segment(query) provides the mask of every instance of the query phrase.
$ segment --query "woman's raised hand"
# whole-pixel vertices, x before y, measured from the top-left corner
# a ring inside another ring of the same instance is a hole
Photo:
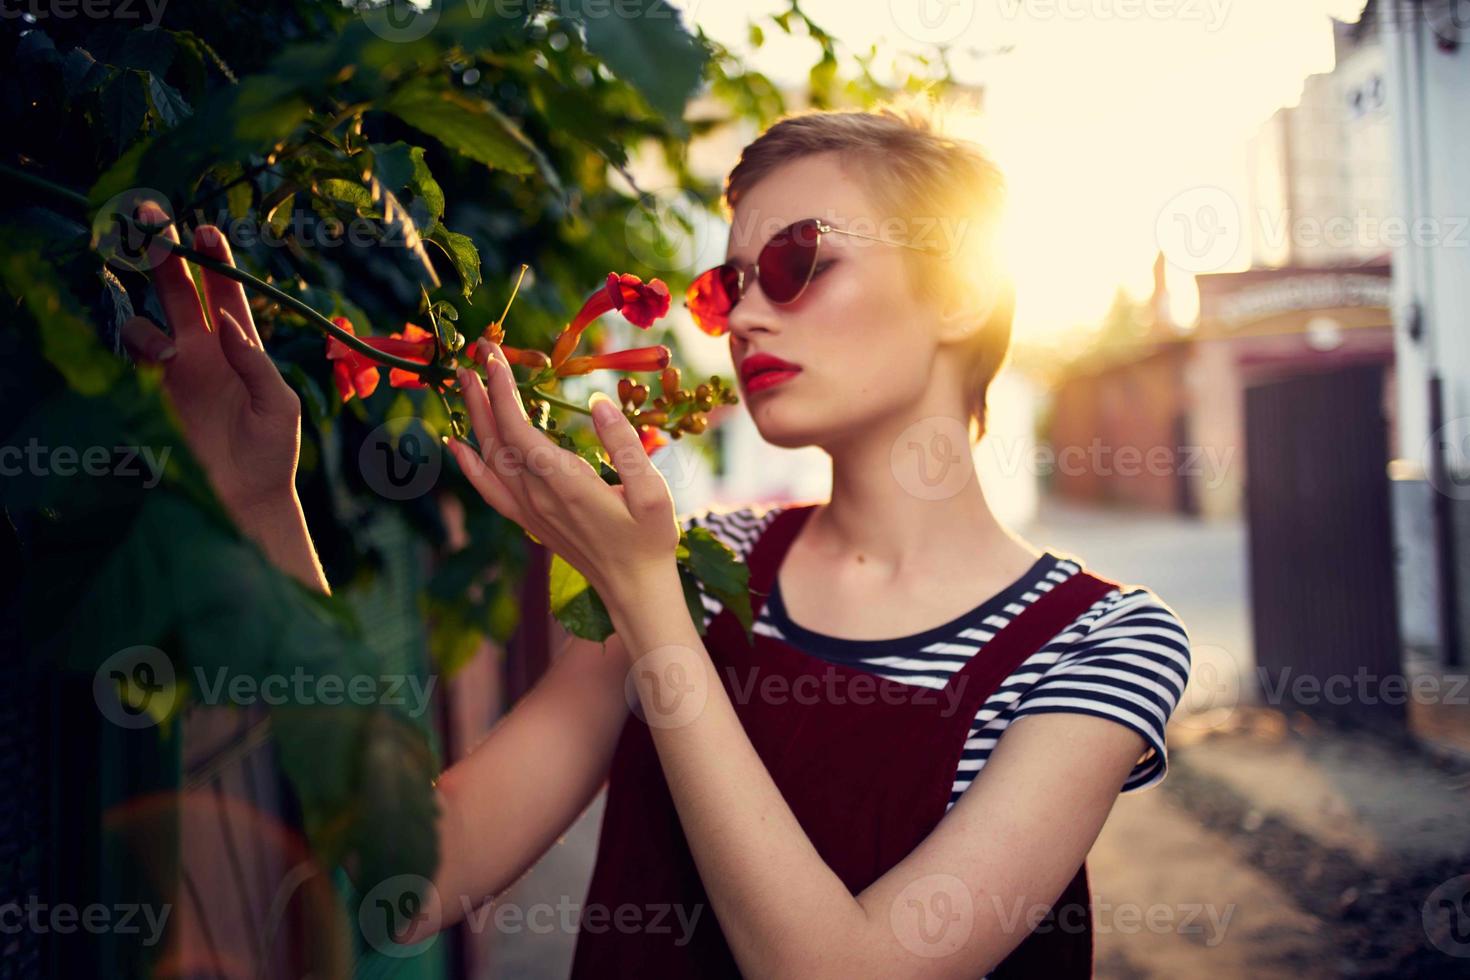
[[[162,366],[164,389],[181,422],[189,448],[203,466],[218,497],[243,529],[294,499],[294,478],[300,450],[300,403],[263,348],[241,285],[215,272],[203,270],[203,305],[183,259],[170,252],[154,272],[154,282],[172,337],[141,316],[130,319],[122,328],[123,341],[136,359]],[[194,248],[220,262],[234,264],[229,244],[217,228],[204,224],[194,233]],[[168,223],[168,216],[152,201],[138,208],[138,220],[153,226]],[[171,223],[161,234],[175,243],[180,239]]]
[[[559,446],[528,421],[509,363],[497,345],[483,340],[477,343],[475,360],[486,365],[488,385],[473,371],[461,368],[458,377],[480,452],[461,440],[447,440],[458,465],[487,502],[577,569],[609,604],[636,597],[643,575],[672,570],[680,534],[671,493],[665,480],[650,461],[635,429],[611,399],[595,393],[591,405],[596,431],[622,483],[609,486],[585,459]]]

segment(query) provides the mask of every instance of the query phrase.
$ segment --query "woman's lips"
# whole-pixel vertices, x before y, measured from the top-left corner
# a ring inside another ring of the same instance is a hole
[[[746,393],[754,393],[784,383],[800,373],[800,369],[772,369],[758,372],[748,378],[745,382]]]

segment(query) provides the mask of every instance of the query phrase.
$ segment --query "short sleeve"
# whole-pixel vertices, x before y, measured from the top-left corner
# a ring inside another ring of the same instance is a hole
[[[1123,792],[1141,789],[1161,783],[1167,771],[1166,724],[1181,699],[1190,674],[1191,659],[1188,633],[1177,614],[1150,590],[1139,588],[1116,591],[1104,599],[1101,612],[1089,611],[1090,623],[1017,703],[1014,718],[1043,713],[1082,713],[1113,720],[1142,735],[1148,748],[1124,782]]]

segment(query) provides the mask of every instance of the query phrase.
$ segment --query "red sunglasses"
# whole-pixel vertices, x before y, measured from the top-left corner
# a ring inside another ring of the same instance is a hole
[[[720,336],[728,330],[728,315],[742,297],[752,279],[759,282],[762,292],[770,302],[780,305],[792,304],[803,294],[815,272],[822,234],[834,233],[931,253],[942,251],[934,246],[899,242],[837,228],[814,217],[796,222],[780,230],[766,242],[750,270],[754,276],[747,276],[745,269],[727,262],[703,272],[690,283],[684,304],[698,327],[709,335]]]

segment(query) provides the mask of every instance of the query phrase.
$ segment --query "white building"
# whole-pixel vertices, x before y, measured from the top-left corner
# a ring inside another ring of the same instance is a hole
[[[1464,637],[1470,636],[1470,603],[1463,599],[1470,572],[1466,565],[1470,458],[1470,242],[1470,41],[1470,6],[1460,0],[1373,0],[1384,45],[1395,179],[1392,212],[1397,218],[1393,248],[1395,343],[1400,382],[1396,387],[1398,433],[1402,459],[1395,461],[1398,534],[1407,641],[1436,652],[1441,663],[1465,665]],[[1411,620],[1408,614],[1415,609],[1433,613]]]

